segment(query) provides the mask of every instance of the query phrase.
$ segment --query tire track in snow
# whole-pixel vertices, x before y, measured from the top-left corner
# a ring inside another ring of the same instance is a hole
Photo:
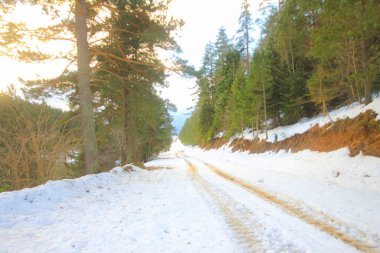
[[[242,206],[227,195],[225,193],[214,187],[199,175],[194,165],[187,159],[183,158],[187,164],[189,172],[194,181],[215,201],[218,208],[224,216],[226,222],[243,246],[248,252],[266,252],[262,244],[262,240],[257,238],[262,238],[264,233],[262,225],[255,222],[252,211]],[[278,237],[274,236],[270,238],[264,238],[272,245],[282,245],[281,252],[300,252],[299,248],[293,246],[292,244],[279,242]]]
[[[194,158],[202,163],[214,173],[219,176],[231,182],[252,193],[258,197],[274,205],[280,207],[284,211],[289,214],[300,219],[309,224],[328,234],[333,237],[340,240],[345,243],[355,248],[360,251],[370,253],[380,253],[379,245],[370,245],[364,242],[355,239],[351,237],[334,226],[339,226],[344,228],[349,231],[350,230],[348,226],[342,224],[335,219],[328,217],[328,222],[334,224],[329,224],[324,221],[317,218],[302,210],[304,208],[293,205],[290,203],[273,195],[258,187],[248,183],[229,174],[224,172],[216,167],[210,164],[195,158]],[[364,231],[358,231],[360,234],[365,235]],[[376,240],[376,244],[380,243]],[[184,155],[185,157],[190,158],[190,157]]]

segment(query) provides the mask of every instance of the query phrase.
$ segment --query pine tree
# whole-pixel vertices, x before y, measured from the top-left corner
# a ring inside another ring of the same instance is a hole
[[[279,55],[282,62],[286,67],[286,81],[287,86],[286,101],[284,108],[285,117],[284,118],[284,123],[293,123],[305,116],[310,116],[315,112],[308,94],[306,84],[313,71],[314,66],[307,54],[309,47],[309,39],[308,35],[311,24],[308,19],[309,15],[305,15],[303,6],[304,2],[290,0],[285,2],[277,15],[273,19],[273,24],[269,32],[275,36],[275,49]]]
[[[118,2],[112,15],[107,21],[112,35],[106,43],[92,49],[97,54],[96,81],[99,83],[97,93],[102,102],[98,106],[103,107],[105,101],[112,102],[105,106],[108,113],[117,114],[120,119],[118,123],[124,131],[125,158],[127,162],[146,159],[157,152],[157,147],[163,148],[167,146],[171,139],[171,119],[167,112],[167,108],[173,108],[158,98],[154,87],[158,85],[164,85],[165,75],[165,67],[157,56],[157,48],[168,49],[176,49],[177,45],[173,37],[173,31],[181,25],[181,21],[173,20],[166,22],[164,17],[166,9],[165,2],[155,2],[137,1],[129,4]],[[107,80],[113,80],[113,82],[107,85]],[[156,118],[161,116],[161,121]]]
[[[252,87],[252,92],[257,94],[256,97],[261,97],[259,99],[262,103],[262,115],[264,125],[264,129],[266,136],[266,140],[268,137],[268,105],[268,92],[270,88],[273,84],[273,79],[271,73],[267,54],[263,49],[255,51],[250,73],[250,80]]]
[[[272,82],[269,88],[268,93],[268,112],[269,116],[273,119],[272,127],[280,126],[283,122],[284,109],[283,109],[286,104],[286,98],[285,94],[287,93],[286,74],[286,68],[281,62],[279,54],[275,51],[274,42],[272,38],[268,38],[268,42],[265,49],[267,57],[268,65],[269,70],[270,68],[270,74],[272,78]]]
[[[96,140],[93,106],[91,101],[90,78],[90,66],[89,45],[87,39],[88,33],[87,29],[86,2],[85,0],[77,0],[75,6],[75,34],[77,47],[78,65],[78,70],[77,72],[78,80],[79,102],[82,127],[84,158],[87,173],[94,173],[99,172],[98,150]]]
[[[226,54],[232,49],[232,45],[231,41],[228,37],[226,33],[226,31],[224,27],[221,27],[218,32],[217,37],[215,44],[216,62],[216,68],[220,68],[225,63],[224,59]]]
[[[232,120],[230,129],[232,134],[236,132],[243,131],[246,124],[245,116],[246,116],[245,108],[246,98],[245,92],[247,83],[247,80],[245,76],[245,69],[244,64],[241,60],[238,70],[236,72],[235,78],[231,87],[231,95],[230,100],[232,104]]]
[[[198,103],[200,130],[202,136],[204,136],[204,140],[207,141],[207,134],[210,130],[214,118],[215,108],[215,77],[216,65],[216,55],[214,46],[210,43],[206,45],[206,46],[202,63],[202,68],[201,68],[197,83],[198,85],[198,93],[199,99]]]
[[[244,59],[244,65],[246,73],[248,72],[250,61],[250,45],[252,41],[252,39],[250,35],[250,33],[253,29],[253,23],[251,18],[251,14],[249,10],[250,5],[249,4],[248,0],[244,0],[242,4],[242,11],[240,15],[239,20],[240,27],[237,32],[237,49],[240,51],[242,59]]]
[[[231,126],[231,108],[229,103],[229,99],[231,92],[231,87],[235,78],[236,72],[239,66],[240,59],[240,55],[237,50],[232,48],[228,51],[222,53],[217,62],[217,67],[215,79],[216,80],[215,103],[215,116],[209,134],[210,139],[219,131],[223,131],[222,126]]]

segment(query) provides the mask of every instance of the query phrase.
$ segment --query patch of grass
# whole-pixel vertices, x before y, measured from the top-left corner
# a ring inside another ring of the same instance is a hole
[[[14,189],[11,182],[5,181],[0,181],[0,193],[3,192],[10,191],[14,190]]]

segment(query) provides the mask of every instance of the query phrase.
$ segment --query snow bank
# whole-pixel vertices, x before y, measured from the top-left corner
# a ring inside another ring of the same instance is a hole
[[[49,181],[46,183],[33,188],[28,188],[17,191],[7,192],[0,193],[0,213],[5,213],[11,211],[13,214],[24,213],[26,209],[29,212],[36,212],[37,213],[49,209],[54,209],[61,203],[68,202],[77,197],[81,197],[85,194],[95,193],[100,189],[102,189],[112,184],[119,183],[128,178],[129,176],[122,167],[117,167],[108,172],[91,175],[87,175],[76,179],[68,179],[53,181]],[[140,168],[134,167],[135,171]]]
[[[296,134],[301,134],[305,132],[310,128],[318,124],[321,127],[330,122],[329,116],[323,116],[321,113],[320,115],[310,119],[304,118],[299,122],[295,124],[287,126],[283,126],[272,129],[268,131],[268,142],[274,142],[277,134],[277,142],[293,136]],[[366,106],[358,103],[354,103],[350,105],[342,107],[336,110],[330,112],[329,115],[334,122],[339,119],[350,118],[356,118],[359,114],[368,110],[372,110],[378,114],[377,119],[380,120],[380,94],[373,97],[373,102]],[[253,140],[254,134],[251,129],[246,129],[242,134],[235,136],[238,138],[242,138],[250,140]],[[265,139],[265,133],[259,135],[259,139]]]

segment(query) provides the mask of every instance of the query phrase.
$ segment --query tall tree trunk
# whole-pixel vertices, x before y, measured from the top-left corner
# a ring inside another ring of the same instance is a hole
[[[259,125],[260,121],[259,116],[260,116],[259,112],[260,108],[260,105],[259,100],[256,105],[256,111],[257,109],[256,114],[256,135],[255,139],[259,139],[260,130],[259,129]]]
[[[372,102],[371,85],[370,79],[369,76],[369,68],[368,64],[369,56],[369,45],[367,36],[366,31],[368,29],[363,29],[361,36],[362,57],[363,70],[364,78],[364,93],[365,105],[367,105]],[[363,19],[365,14],[367,10],[366,2],[368,2],[364,0],[361,0],[362,13]]]
[[[356,63],[355,51],[356,51],[354,42],[352,38],[350,38],[350,40],[351,48],[350,46],[351,52],[351,58],[354,70],[355,84],[356,89],[357,93],[357,99],[360,104],[361,101],[361,97],[359,84],[358,77],[358,73]]]
[[[259,133],[260,135],[259,128],[259,117],[257,112],[256,123],[256,134],[254,138],[257,139],[259,139]]]
[[[129,115],[128,111],[129,107],[128,101],[129,93],[128,86],[127,88],[125,83],[123,88],[124,90],[123,94],[124,96],[124,109],[123,107],[124,113],[124,117],[123,121],[124,125],[124,130],[125,136],[124,134],[125,139],[126,149],[126,156],[125,158],[127,163],[133,162],[132,161],[131,153],[130,151],[130,147],[129,128]]]
[[[263,98],[264,114],[264,120],[265,132],[266,140],[268,139],[268,135],[267,118],[267,112],[266,99],[266,95],[265,86],[264,82],[262,82]]]
[[[137,141],[137,132],[136,134],[137,128],[136,123],[134,119],[132,117],[134,116],[131,114],[130,101],[130,97],[133,96],[132,90],[125,83],[124,88],[124,129],[125,133],[126,149],[126,161],[127,163],[136,162],[138,159],[138,154],[137,150],[138,146]]]
[[[319,88],[320,98],[322,102],[322,112],[324,116],[327,116],[327,107],[325,94],[324,92],[324,88],[322,80],[322,72],[321,67],[318,67],[318,74],[319,84]]]
[[[248,21],[246,21],[246,25],[245,30],[246,28],[245,34],[246,46],[245,44],[246,50],[245,64],[246,66],[246,74],[248,74],[250,63],[250,58],[249,47],[250,41],[249,30]]]
[[[364,93],[365,105],[367,105],[372,102],[371,85],[370,79],[369,77],[368,58],[369,58],[368,47],[366,40],[366,38],[362,38],[362,62],[363,66],[364,82]]]
[[[318,71],[319,73],[319,87],[320,95],[322,102],[322,111],[324,116],[328,116],[331,123],[335,123],[334,122],[331,117],[328,111],[327,104],[327,96],[326,96],[324,87],[322,79],[323,73],[321,68],[320,67]]]
[[[78,64],[78,80],[79,100],[81,120],[84,155],[86,173],[94,173],[99,172],[98,151],[95,132],[95,127],[93,109],[91,100],[90,79],[89,47],[87,37],[86,11],[85,0],[76,0],[75,11],[75,31],[77,48]]]

